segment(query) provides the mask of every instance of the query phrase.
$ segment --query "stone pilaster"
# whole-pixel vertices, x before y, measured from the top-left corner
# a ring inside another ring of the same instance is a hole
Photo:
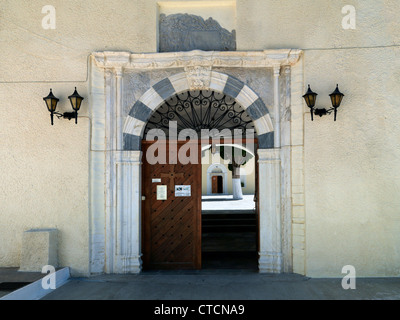
[[[264,231],[260,234],[259,269],[260,273],[278,273],[282,272],[282,254],[281,231],[281,187],[280,174],[281,168],[280,149],[258,149],[259,161],[259,191],[260,197],[259,201],[260,221],[260,230]]]
[[[121,152],[115,152],[115,180],[116,194],[114,230],[115,230],[114,240],[115,259],[113,269],[113,273],[139,273],[141,270],[141,206],[141,163],[142,151],[123,151]]]

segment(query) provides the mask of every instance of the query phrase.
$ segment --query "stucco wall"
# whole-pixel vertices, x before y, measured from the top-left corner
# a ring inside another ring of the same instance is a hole
[[[337,83],[346,96],[339,111],[337,122],[333,122],[332,116],[310,120],[309,112],[305,114],[304,138],[305,220],[305,273],[309,276],[341,276],[342,266],[349,264],[355,265],[358,276],[397,276],[400,272],[400,221],[399,216],[400,200],[400,117],[398,107],[400,92],[400,48],[395,44],[400,44],[400,2],[364,0],[342,1],[321,0],[283,1],[236,0],[237,50],[260,50],[272,48],[298,48],[304,50],[304,79],[318,94],[318,106],[330,106],[328,95]],[[0,8],[0,94],[2,98],[0,124],[0,211],[0,266],[19,266],[22,232],[28,228],[51,227],[60,229],[60,264],[71,266],[74,274],[88,273],[88,173],[90,138],[87,99],[83,103],[78,125],[66,120],[56,120],[52,128],[42,97],[47,95],[50,87],[60,99],[59,111],[69,111],[67,97],[76,85],[80,94],[88,98],[88,57],[91,52],[108,50],[138,52],[157,52],[157,0],[71,1],[54,0],[49,3],[40,1],[2,0]],[[349,3],[356,8],[356,30],[343,30],[341,8]],[[50,4],[56,8],[56,30],[42,29],[42,6]]]

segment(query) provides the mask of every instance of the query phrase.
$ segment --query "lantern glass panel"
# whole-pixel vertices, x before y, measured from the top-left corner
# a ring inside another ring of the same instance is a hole
[[[315,106],[317,94],[318,93],[314,93],[311,89],[309,85],[308,90],[305,95],[303,95],[304,100],[305,98],[306,103],[309,108],[313,108]]]
[[[42,99],[45,101],[47,108],[49,112],[54,112],[56,109],[57,104],[59,100],[59,99],[54,96],[51,89],[50,88],[50,92],[48,96]]]
[[[78,111],[80,109],[81,103],[83,99],[84,98],[80,96],[76,90],[76,87],[74,93],[70,96],[68,97],[71,103],[72,107],[74,111]]]
[[[52,99],[45,99],[45,101],[48,111],[52,112],[50,111],[52,111]]]
[[[338,85],[337,86],[335,90],[332,94],[330,94],[331,101],[334,108],[338,108],[340,105],[344,96],[339,90]]]
[[[51,111],[55,111],[56,109],[57,104],[58,100],[53,98],[52,100],[51,98]]]

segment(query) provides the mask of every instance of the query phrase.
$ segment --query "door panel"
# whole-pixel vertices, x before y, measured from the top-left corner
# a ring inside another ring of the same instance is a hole
[[[146,157],[146,153],[152,142],[142,142],[143,160],[142,181],[145,199],[142,204],[143,239],[142,244],[144,269],[201,269],[201,263],[201,152],[198,152],[198,164],[183,164],[178,161],[176,164],[149,164]],[[157,200],[157,186],[167,186],[167,200]],[[176,193],[175,186],[190,186],[190,197],[186,191],[183,197]],[[158,152],[165,152],[168,163],[169,147],[167,143],[162,147],[158,148]],[[186,142],[177,142],[178,151]]]
[[[217,179],[218,177],[217,176],[213,176],[212,179],[212,194],[214,194],[218,193],[218,179]]]

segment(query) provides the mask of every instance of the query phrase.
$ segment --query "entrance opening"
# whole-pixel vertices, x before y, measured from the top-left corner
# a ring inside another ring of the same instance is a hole
[[[166,100],[151,116],[146,126],[142,145],[143,157],[143,194],[146,200],[143,204],[143,256],[144,268],[161,269],[166,268],[181,269],[185,268],[220,269],[246,269],[257,270],[258,256],[257,175],[257,141],[252,120],[238,103],[228,95],[206,90],[182,92]],[[165,140],[167,147],[163,147],[153,154],[158,159],[162,159],[162,152],[166,153],[167,164],[150,164],[147,151],[156,149],[148,144],[152,141],[162,145],[161,140]],[[196,141],[198,154],[192,156],[193,148],[189,148],[184,144]],[[179,143],[174,156],[171,152],[170,142]],[[187,163],[187,159],[200,161],[195,165]],[[186,194],[177,188],[189,188]],[[175,163],[167,162],[175,157]],[[183,221],[185,226],[181,228]]]
[[[207,167],[218,166],[211,169],[211,193],[207,193],[206,189],[203,185],[202,202],[202,269],[240,269],[257,270],[258,252],[258,220],[256,212],[256,176],[255,163],[256,159],[253,156],[249,163],[240,168],[240,184],[239,186],[242,190],[242,196],[235,199],[234,194],[234,185],[233,172],[229,170],[229,164],[202,164],[202,170],[203,182],[210,171]],[[213,151],[204,152],[202,159],[203,163],[207,157],[219,157],[220,148],[216,148],[213,155],[209,155]],[[227,172],[226,177],[227,191],[223,193],[224,172]]]

